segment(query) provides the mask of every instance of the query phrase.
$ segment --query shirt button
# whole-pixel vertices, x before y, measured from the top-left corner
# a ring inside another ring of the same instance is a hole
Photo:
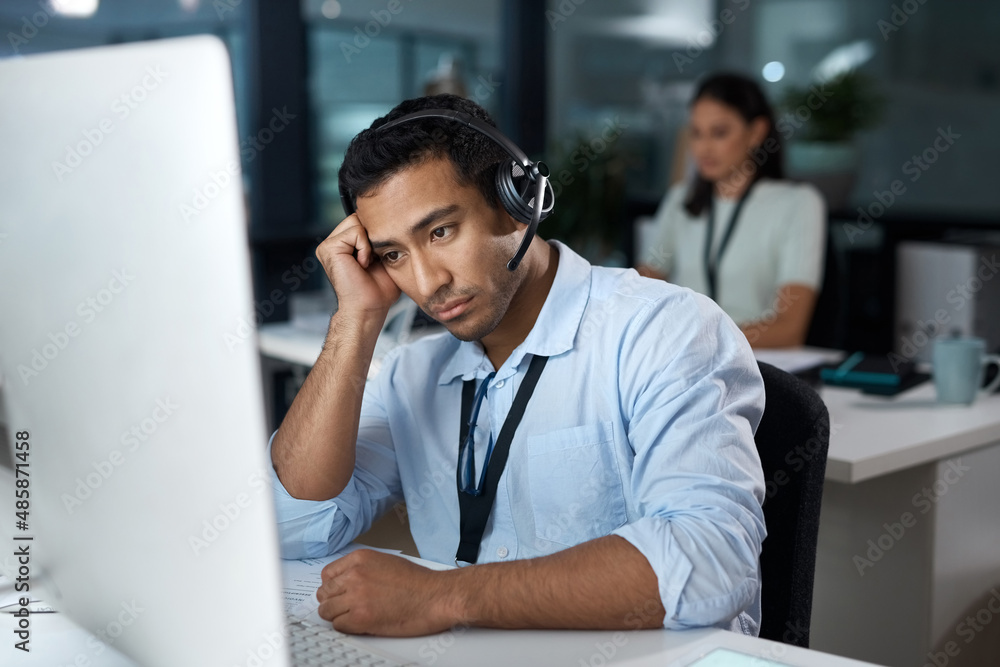
[[[504,546],[502,546],[497,549],[496,553],[499,558],[504,558],[509,554],[508,549]]]
[[[496,383],[496,388],[501,388],[504,386],[505,382],[504,380],[501,380]]]

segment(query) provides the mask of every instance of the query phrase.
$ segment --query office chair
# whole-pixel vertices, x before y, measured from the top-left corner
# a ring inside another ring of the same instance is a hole
[[[830,431],[828,410],[818,394],[803,381],[767,363],[758,362],[765,386],[765,411],[755,435],[755,443],[761,460],[766,486],[763,512],[768,534],[763,544],[760,562],[762,589],[762,619],[760,637],[807,648],[809,644],[809,631],[820,512]]]
[[[807,346],[844,349],[845,297],[844,292],[846,283],[843,257],[835,248],[835,240],[832,232],[828,227],[827,234],[823,276],[805,341]]]

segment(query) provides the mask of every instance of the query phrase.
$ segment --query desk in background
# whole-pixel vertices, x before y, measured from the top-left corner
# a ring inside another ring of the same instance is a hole
[[[946,656],[949,665],[1000,664],[1000,656],[994,655],[992,664],[970,661],[1000,634],[1000,616],[973,636],[955,637],[956,628],[987,592],[1000,582],[1000,395],[985,396],[972,406],[937,405],[933,384],[928,382],[892,398],[866,396],[855,390],[825,387],[819,391],[830,412],[831,434],[819,536],[811,636],[813,648],[890,665],[925,665],[928,655],[946,636],[955,638],[958,655]]]

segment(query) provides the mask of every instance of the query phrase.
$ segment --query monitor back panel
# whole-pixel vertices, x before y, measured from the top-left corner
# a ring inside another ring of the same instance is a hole
[[[265,434],[257,345],[253,330],[252,293],[230,67],[224,44],[205,36],[49,54],[0,62],[0,147],[0,188],[0,372],[9,432],[28,432],[31,510],[25,529],[5,527],[21,536],[33,536],[31,568],[37,583],[45,578],[48,600],[116,648],[150,666],[282,664],[280,578],[272,501],[264,459]]]

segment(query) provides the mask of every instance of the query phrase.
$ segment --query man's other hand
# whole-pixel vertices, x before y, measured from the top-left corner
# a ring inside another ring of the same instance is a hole
[[[322,571],[322,584],[315,594],[320,603],[318,613],[322,618],[331,622],[336,630],[347,633],[389,636],[415,636],[431,634],[447,630],[461,621],[448,586],[451,573],[431,570],[400,557],[370,550],[357,550],[327,565]]]

